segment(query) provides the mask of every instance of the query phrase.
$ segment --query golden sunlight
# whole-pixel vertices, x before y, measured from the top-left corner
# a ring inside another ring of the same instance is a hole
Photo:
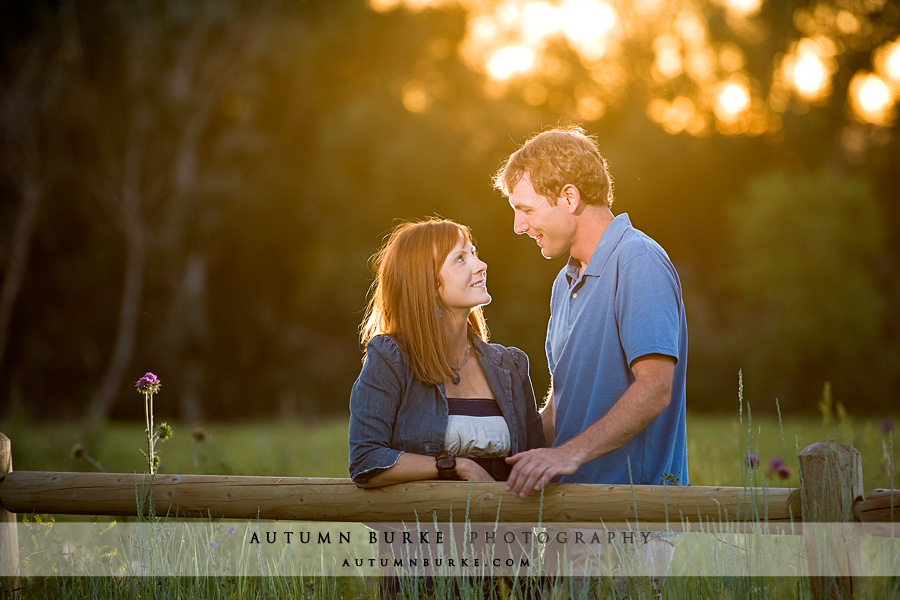
[[[534,65],[536,56],[534,50],[527,46],[521,45],[503,46],[492,53],[487,62],[486,68],[488,73],[493,79],[501,81],[509,79],[517,74],[528,72]]]
[[[530,45],[536,45],[543,42],[547,38],[558,33],[560,29],[560,11],[549,3],[541,1],[532,1],[524,5],[521,12],[521,23],[522,35],[526,43]]]
[[[748,17],[758,13],[762,5],[762,0],[722,0],[725,7],[729,12],[738,16]]]
[[[806,38],[797,43],[795,53],[786,60],[786,65],[788,80],[801,97],[807,100],[817,100],[826,97],[830,92],[830,83],[831,69],[829,65],[833,54],[820,41]]]
[[[676,36],[665,34],[655,38],[653,45],[655,52],[655,58],[651,68],[653,77],[658,81],[663,81],[674,78],[680,75],[684,69],[681,52],[681,42]]]
[[[874,57],[874,62],[879,72],[896,85],[900,85],[900,37],[892,43],[887,44],[876,50]]]
[[[717,118],[722,121],[729,122],[735,121],[739,116],[749,108],[750,104],[750,94],[745,84],[734,81],[729,81],[721,84],[716,94],[716,101],[714,109]]]
[[[654,99],[649,103],[647,112],[651,119],[660,124],[667,133],[676,134],[685,131],[693,135],[702,135],[705,129],[705,125],[701,115],[697,111],[693,102],[688,97],[680,96],[669,103],[661,99]]]
[[[559,113],[575,110],[578,117],[591,122],[602,118],[624,94],[636,74],[628,68],[634,59],[619,60],[632,43],[652,46],[648,64],[641,57],[638,71],[649,74],[659,96],[647,101],[647,115],[669,133],[746,135],[778,134],[782,129],[781,113],[792,109],[800,114],[830,99],[841,54],[855,45],[871,28],[871,13],[882,0],[861,0],[870,6],[861,12],[844,4],[835,7],[821,3],[793,10],[792,22],[802,36],[775,59],[777,66],[771,82],[751,81],[745,48],[762,34],[755,16],[762,10],[764,0],[712,0],[725,17],[724,23],[742,40],[724,41],[711,33],[709,4],[696,0],[478,0],[364,0],[375,13],[402,8],[416,12],[425,8],[461,7],[467,14],[467,29],[457,51],[468,67],[485,75],[485,93],[498,99],[516,89],[529,106],[542,106]],[[848,114],[865,123],[891,124],[900,94],[900,37],[873,50],[871,73],[859,73],[851,80],[847,98]],[[432,77],[427,82],[413,78],[401,89],[402,106],[412,112],[424,112],[446,95]],[[580,60],[556,49],[558,43],[567,44]],[[447,41],[435,56],[447,57],[453,49]]]
[[[408,111],[417,113],[425,111],[431,105],[431,97],[422,82],[417,80],[410,80],[403,86],[401,98],[402,103]]]
[[[618,15],[612,6],[600,0],[565,0],[560,7],[559,11],[561,28],[565,36],[577,47],[590,46],[601,40],[611,31],[618,21]]]
[[[851,79],[849,92],[851,105],[856,116],[861,120],[876,124],[887,124],[893,119],[892,109],[895,98],[885,81],[875,74],[859,72]]]
[[[368,7],[375,12],[388,12],[395,9],[401,4],[401,0],[368,0]]]

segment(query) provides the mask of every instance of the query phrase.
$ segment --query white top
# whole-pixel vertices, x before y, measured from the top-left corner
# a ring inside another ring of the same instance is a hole
[[[472,458],[485,458],[504,457],[510,455],[511,443],[509,428],[494,399],[466,399],[448,398],[450,411],[445,439],[445,449],[457,456]]]

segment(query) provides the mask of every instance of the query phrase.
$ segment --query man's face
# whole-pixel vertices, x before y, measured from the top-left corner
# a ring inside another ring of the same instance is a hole
[[[533,238],[541,249],[541,254],[546,258],[554,258],[569,252],[574,240],[575,222],[565,201],[558,199],[556,205],[551,205],[548,199],[535,191],[528,173],[522,176],[509,195],[509,202],[514,211],[514,230],[517,235],[526,234]]]

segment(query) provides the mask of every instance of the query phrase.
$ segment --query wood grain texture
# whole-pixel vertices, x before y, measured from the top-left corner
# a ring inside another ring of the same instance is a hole
[[[505,491],[503,483],[480,483],[433,481],[413,482],[371,489],[360,489],[348,479],[324,478],[191,475],[157,475],[152,478],[145,474],[44,472],[15,471],[0,486],[0,502],[10,512],[121,516],[147,514],[147,493],[151,490],[157,516],[275,519],[360,522],[394,522],[416,519],[424,520],[486,522],[603,522],[659,522],[754,521],[764,517],[770,521],[795,520],[800,516],[798,489],[776,488],[750,490],[740,487],[620,486],[583,484],[551,484],[545,491],[521,500]]]

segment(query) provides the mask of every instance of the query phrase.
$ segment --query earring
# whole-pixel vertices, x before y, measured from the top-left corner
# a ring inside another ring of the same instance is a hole
[[[439,306],[437,310],[437,315],[439,319],[442,318],[443,315],[442,310]]]

